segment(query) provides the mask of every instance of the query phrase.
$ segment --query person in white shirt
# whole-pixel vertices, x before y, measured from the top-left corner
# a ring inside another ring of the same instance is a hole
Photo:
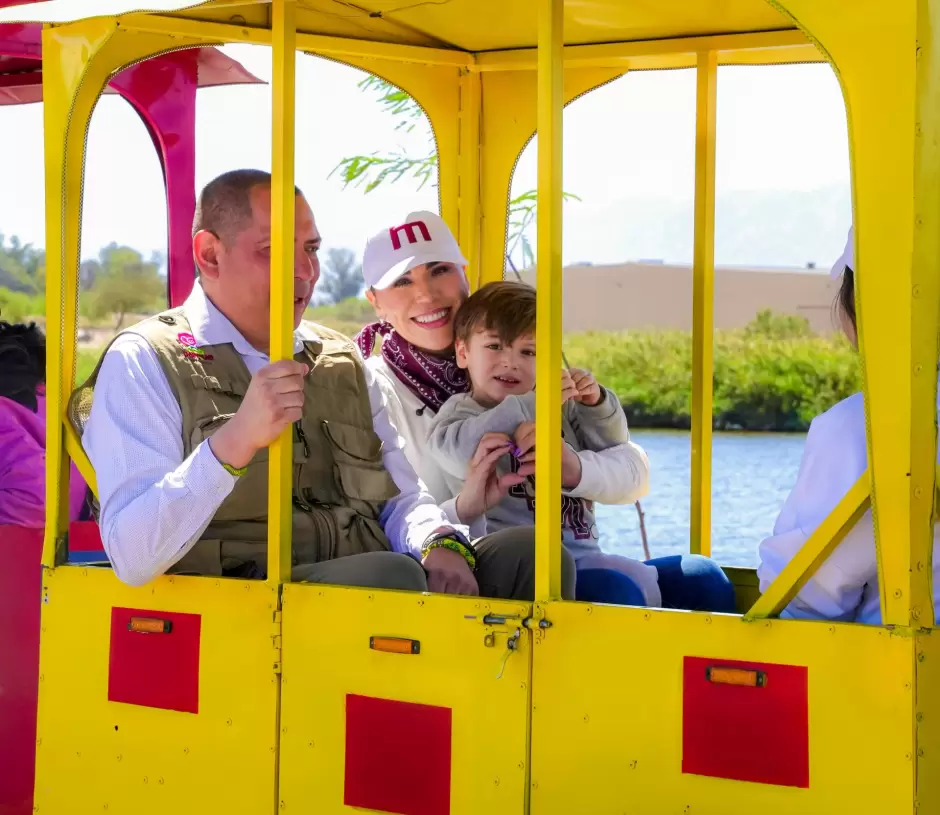
[[[419,481],[402,450],[381,391],[349,340],[327,329],[301,322],[319,275],[320,234],[304,196],[297,190],[294,263],[294,359],[269,363],[269,283],[271,232],[271,175],[257,170],[236,170],[212,180],[199,196],[193,230],[193,250],[200,279],[185,304],[122,332],[107,350],[90,380],[72,396],[71,410],[98,478],[101,539],[118,578],[139,586],[168,571],[255,578],[265,575],[267,519],[267,446],[289,427],[294,434],[293,579],[349,585],[476,594],[483,586],[496,597],[531,598],[534,579],[532,544],[493,536],[473,547],[462,524],[451,522]]]
[[[456,490],[444,470],[428,452],[428,436],[438,412],[450,397],[469,392],[467,372],[458,366],[455,354],[455,315],[470,293],[465,271],[467,262],[446,223],[434,212],[411,212],[401,224],[381,230],[368,240],[362,259],[366,294],[380,321],[362,329],[356,340],[387,401],[389,413],[404,438],[403,452],[453,522],[468,524],[473,535],[486,532],[486,512],[501,503],[520,477],[534,474],[534,464],[525,464],[514,473],[502,473],[496,468],[506,449],[496,434],[485,435],[468,462],[461,489]],[[677,556],[646,563],[630,560],[626,569],[613,569],[590,553],[578,562],[575,597],[584,601],[728,611],[734,609],[733,587],[713,560],[696,556]],[[574,499],[604,496],[613,502],[636,500],[646,489],[649,463],[636,457],[636,446],[621,445],[579,456],[568,495]],[[563,563],[571,569],[572,554],[563,547]],[[380,354],[372,354],[381,339]]]
[[[867,445],[863,394],[857,392],[813,420],[809,429],[797,481],[776,521],[772,536],[760,543],[758,575],[762,592],[767,588],[867,469]],[[869,510],[858,521],[831,555],[820,567],[780,615],[784,618],[819,619],[881,624],[881,614],[877,562],[871,511]],[[836,303],[842,329],[851,343],[857,346],[855,300],[854,234],[850,229],[845,251],[831,270],[832,279],[842,279]],[[935,526],[933,569],[934,603],[940,600],[940,560],[937,555],[937,531]]]

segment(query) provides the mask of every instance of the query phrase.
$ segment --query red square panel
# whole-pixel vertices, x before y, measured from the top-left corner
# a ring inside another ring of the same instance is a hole
[[[450,810],[452,717],[450,708],[439,707],[349,694],[346,698],[345,805],[405,815],[448,815]]]
[[[69,526],[68,546],[70,553],[84,553],[89,552],[104,553],[103,546],[98,525],[95,521],[72,521]]]
[[[682,772],[692,774],[777,785],[807,788],[809,783],[807,668],[803,666],[744,662],[691,657],[685,657],[683,693],[683,751]],[[728,668],[762,672],[766,682],[760,687],[716,683],[708,680],[708,668]]]
[[[108,701],[193,713],[198,713],[199,691],[199,660],[201,619],[200,615],[114,607],[112,611],[110,647]],[[170,621],[169,633],[143,633],[127,630],[131,618],[144,618]]]

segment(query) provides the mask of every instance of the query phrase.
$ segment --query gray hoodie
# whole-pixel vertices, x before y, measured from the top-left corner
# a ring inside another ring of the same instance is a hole
[[[626,417],[615,395],[605,387],[603,400],[596,406],[587,406],[575,401],[567,401],[563,406],[563,438],[579,456],[582,466],[582,481],[573,490],[563,490],[562,501],[563,542],[577,558],[580,553],[599,551],[597,526],[595,522],[594,503],[632,503],[647,493],[649,465],[644,451],[630,440]],[[519,424],[535,419],[535,394],[531,392],[522,396],[510,396],[494,408],[486,409],[467,394],[453,396],[443,406],[434,419],[429,432],[427,450],[442,470],[449,487],[455,495],[461,490],[471,460],[483,435],[492,431],[513,435]],[[487,512],[487,527],[490,532],[509,527],[534,524],[534,477],[513,488],[502,501]],[[503,475],[518,469],[518,461],[507,453],[498,463],[497,471]]]

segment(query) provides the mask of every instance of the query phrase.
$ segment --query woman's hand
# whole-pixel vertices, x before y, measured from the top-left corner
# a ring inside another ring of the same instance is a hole
[[[526,476],[534,472],[534,465],[524,466],[516,473],[509,473],[500,477],[496,472],[497,461],[504,455],[511,452],[514,444],[508,435],[500,433],[487,433],[482,437],[471,461],[463,486],[456,500],[456,512],[461,522],[467,524],[483,515],[506,495],[511,487],[525,482]]]
[[[523,466],[520,472],[534,472],[535,464],[535,422],[525,422],[518,426],[515,433],[516,454]],[[582,473],[581,460],[571,446],[561,439],[562,449],[562,488],[568,490],[576,488],[580,482]]]

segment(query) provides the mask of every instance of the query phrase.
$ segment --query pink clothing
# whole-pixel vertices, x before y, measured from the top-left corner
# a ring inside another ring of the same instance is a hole
[[[38,397],[38,412],[34,413],[29,409],[10,399],[0,396],[0,525],[11,525],[33,528],[44,528],[45,480],[45,399],[41,393]],[[73,463],[70,475],[69,516],[72,521],[78,518],[86,493],[86,485]]]

